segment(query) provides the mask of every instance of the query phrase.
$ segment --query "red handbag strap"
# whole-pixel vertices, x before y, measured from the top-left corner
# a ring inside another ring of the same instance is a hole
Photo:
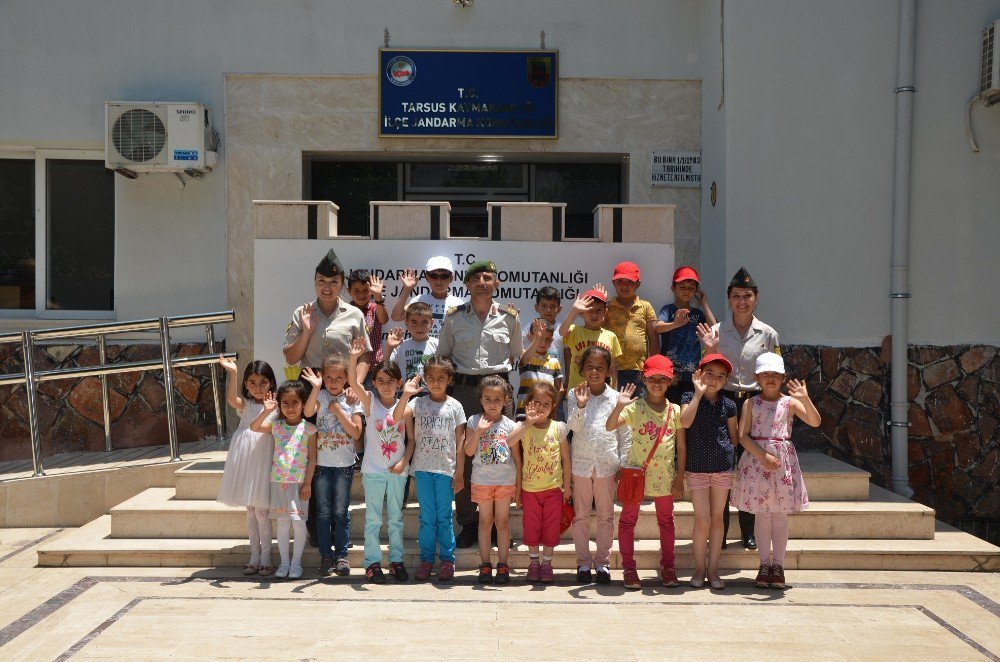
[[[672,411],[672,407],[671,403],[667,402],[666,416],[658,434],[657,438],[647,457],[642,466],[643,474],[645,472],[657,448],[661,442],[670,421]]]

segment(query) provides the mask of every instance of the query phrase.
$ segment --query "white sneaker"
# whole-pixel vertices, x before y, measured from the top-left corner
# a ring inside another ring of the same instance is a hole
[[[289,570],[287,575],[289,579],[300,579],[303,574],[303,569],[301,565],[292,565]]]
[[[288,578],[290,571],[289,566],[283,563],[278,568],[273,575],[277,578]]]

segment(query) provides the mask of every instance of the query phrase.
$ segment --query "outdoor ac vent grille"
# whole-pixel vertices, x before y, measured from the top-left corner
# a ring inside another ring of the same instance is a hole
[[[1000,93],[1000,69],[998,61],[998,33],[1000,21],[995,21],[984,28],[981,83],[980,94],[995,94]]]
[[[130,161],[138,163],[145,163],[156,157],[165,147],[167,134],[165,125],[158,116],[149,110],[145,109],[131,109],[120,115],[114,123],[112,130],[112,140],[115,147],[124,158]]]

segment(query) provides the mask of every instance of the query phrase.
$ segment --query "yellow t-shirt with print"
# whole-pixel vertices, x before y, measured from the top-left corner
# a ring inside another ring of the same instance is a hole
[[[543,429],[530,425],[521,442],[523,452],[522,481],[522,490],[537,492],[563,487],[563,471],[561,457],[560,442],[567,437],[567,425],[559,421],[550,421],[548,427]]]
[[[580,371],[580,359],[583,351],[592,345],[600,345],[609,351],[613,359],[617,361],[622,352],[617,336],[612,332],[606,329],[591,330],[582,325],[571,325],[570,331],[564,339],[564,346],[570,353],[569,375],[567,385],[567,390],[571,390],[584,380]]]
[[[666,423],[668,427],[647,468],[645,476],[645,495],[649,497],[657,497],[670,495],[672,482],[676,474],[675,461],[675,449],[676,431],[680,426],[680,406],[669,403],[663,412],[657,412],[650,407],[644,398],[625,406],[619,417],[630,427],[632,440],[627,459],[627,465],[640,468],[645,461],[656,440],[662,425]]]
[[[647,326],[649,322],[655,322],[657,317],[649,301],[636,298],[630,306],[626,307],[619,303],[615,296],[608,300],[604,327],[616,335],[621,347],[621,355],[617,361],[617,369],[622,370],[641,370],[647,357],[648,345]]]

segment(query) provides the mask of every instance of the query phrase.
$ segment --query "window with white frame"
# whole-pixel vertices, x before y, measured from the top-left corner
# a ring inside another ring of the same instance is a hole
[[[115,228],[114,173],[105,168],[102,152],[85,150],[38,150],[23,152],[0,152],[0,317],[78,318],[114,317],[114,248]]]

